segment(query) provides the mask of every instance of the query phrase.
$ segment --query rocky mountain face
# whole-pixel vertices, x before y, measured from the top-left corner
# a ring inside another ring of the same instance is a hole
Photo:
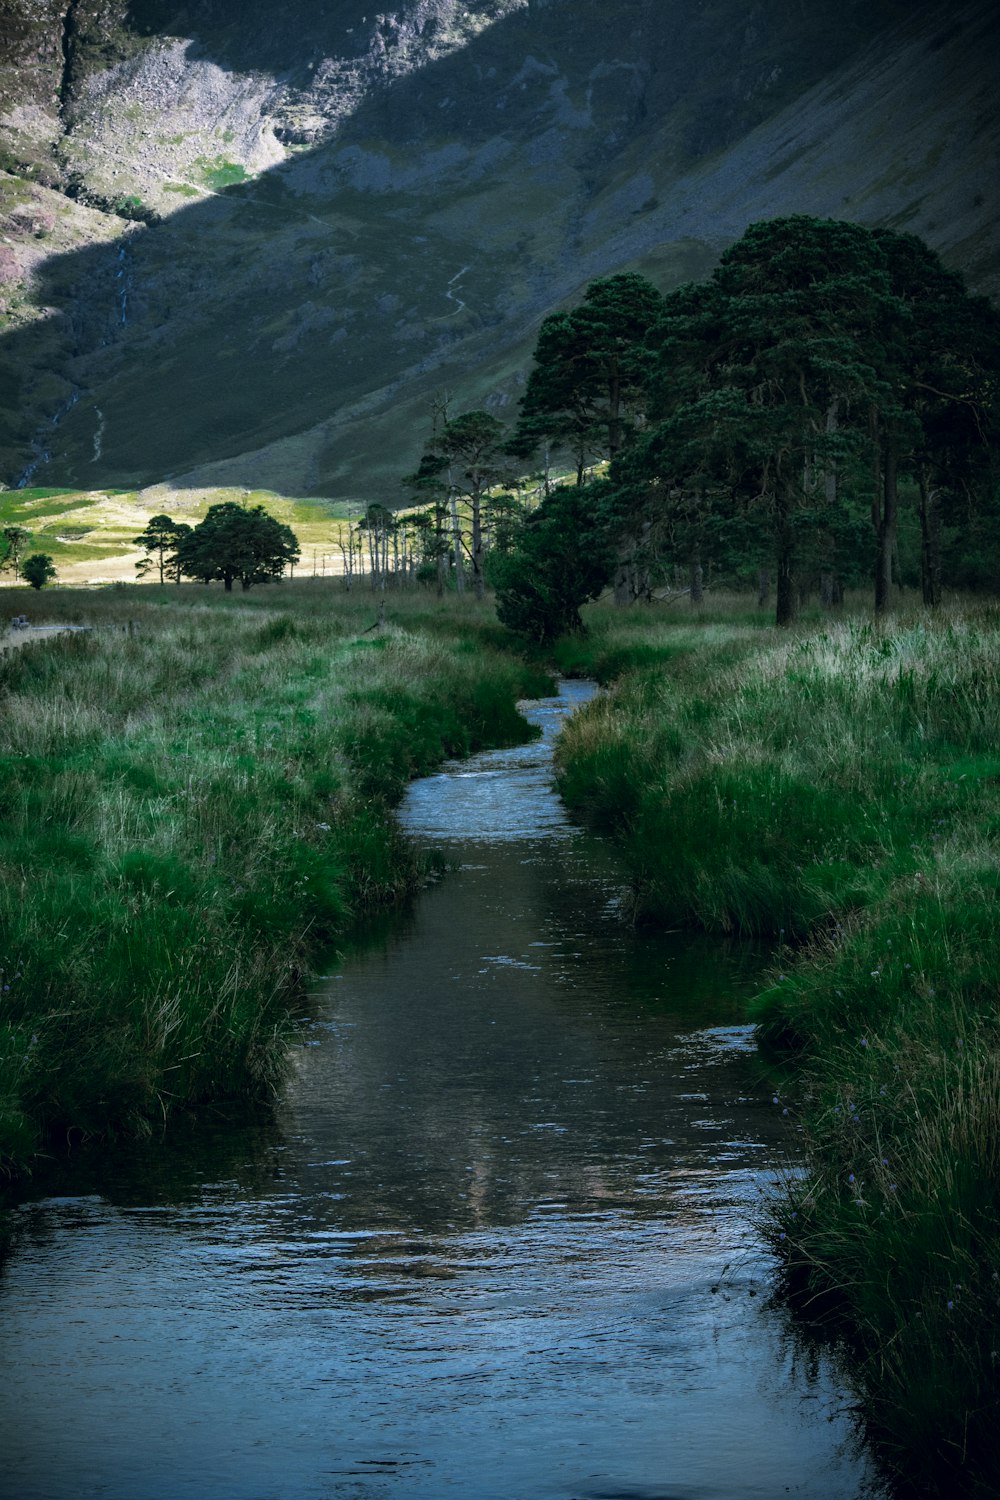
[[[995,185],[1000,131],[993,89],[1000,19],[991,0],[915,7],[892,0],[765,0],[400,0],[393,12],[368,12],[368,0],[192,0],[0,0],[0,481],[100,486],[158,481],[260,485],[290,493],[397,502],[399,475],[414,465],[434,397],[513,411],[540,319],[598,275],[634,266],[665,288],[705,272],[751,220],[800,211],[915,229],[987,292],[1000,283]]]

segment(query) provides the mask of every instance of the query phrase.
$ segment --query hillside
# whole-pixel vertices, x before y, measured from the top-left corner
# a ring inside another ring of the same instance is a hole
[[[288,494],[399,500],[398,475],[415,461],[435,391],[503,413],[517,400],[539,319],[595,276],[634,265],[666,287],[704,272],[752,219],[800,210],[917,230],[986,292],[1000,286],[1000,244],[993,190],[1000,141],[992,90],[1000,19],[986,0],[972,0],[943,19],[937,6],[738,5],[735,0],[619,0],[613,28],[597,0],[409,0],[390,15],[369,16],[356,0],[283,6],[216,0],[182,6],[151,0],[80,0],[69,6],[0,0],[6,50],[0,106],[7,175],[0,177],[0,262],[5,328],[0,348],[0,479],[84,487],[249,485]]]

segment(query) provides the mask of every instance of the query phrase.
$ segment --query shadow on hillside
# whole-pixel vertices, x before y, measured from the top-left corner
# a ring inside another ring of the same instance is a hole
[[[566,3],[513,12],[455,52],[368,94],[333,142],[301,153],[255,180],[186,206],[164,222],[128,232],[118,244],[54,257],[43,265],[35,300],[55,313],[0,341],[0,479],[11,485],[42,452],[33,481],[86,486],[143,483],[276,443],[377,398],[384,406],[408,380],[442,378],[501,357],[549,307],[610,266],[579,258],[580,219],[639,141],[661,136],[672,118],[691,156],[715,149],[784,101],[788,88],[804,87],[861,39],[829,0],[761,39],[737,24],[739,0],[714,0],[674,29],[664,25],[661,0],[623,0],[610,42],[604,0],[574,0],[571,26]],[[196,52],[231,70],[263,55],[275,72],[299,85],[303,42],[320,53],[365,12],[360,0],[275,10],[259,0],[240,6],[177,7],[154,0],[134,0],[133,13],[146,29],[180,30],[192,10],[212,17]],[[746,80],[779,58],[788,64],[783,87],[747,100]],[[297,476],[300,492],[323,492],[324,474],[316,467]],[[416,457],[404,451],[398,470]]]

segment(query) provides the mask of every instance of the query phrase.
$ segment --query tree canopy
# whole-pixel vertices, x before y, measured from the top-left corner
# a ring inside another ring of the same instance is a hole
[[[990,303],[967,292],[963,282],[916,236],[796,214],[752,225],[723,255],[711,278],[662,296],[640,277],[629,275],[595,281],[577,309],[544,320],[513,446],[524,453],[541,435],[572,450],[582,480],[584,451],[601,452],[610,460],[607,488],[600,489],[603,537],[615,539],[617,574],[631,570],[631,598],[647,588],[651,567],[681,563],[690,569],[693,590],[704,560],[730,574],[775,570],[777,623],[793,619],[803,581],[819,574],[830,582],[872,577],[876,611],[887,608],[897,557],[901,495],[919,496],[922,577],[926,602],[939,598],[942,525],[952,518],[990,512],[999,497],[990,454],[997,434],[1000,381],[1000,318]],[[516,557],[501,588],[501,608],[510,614],[518,566]],[[541,521],[521,549],[523,566],[536,566]]]
[[[505,445],[508,436],[504,423],[485,410],[472,410],[446,420],[432,435],[415,474],[407,482],[422,496],[446,497],[451,503],[460,495],[468,504],[471,520],[468,550],[474,592],[480,600],[485,594],[485,558],[487,547],[486,525],[490,491],[502,482],[509,466]],[[456,550],[463,546],[463,537],[456,517],[453,526]]]
[[[33,589],[39,590],[57,576],[52,557],[43,553],[36,553],[30,555],[25,559],[21,569],[23,578],[28,582]]]
[[[597,280],[588,287],[579,308],[550,315],[541,326],[534,354],[534,364],[520,408],[520,415],[511,443],[511,452],[526,457],[545,441],[572,454],[580,484],[589,460],[619,453],[632,428],[635,409],[643,398],[643,345],[646,334],[662,310],[662,294],[643,276],[629,272]]]
[[[178,541],[176,551],[179,568],[184,575],[204,581],[221,580],[227,592],[231,591],[234,580],[239,579],[243,589],[281,577],[286,567],[298,561],[299,547],[292,529],[271,517],[262,505],[250,507],[233,502],[224,502],[209,507],[204,519]]]
[[[172,572],[176,583],[180,584],[181,572],[179,562],[178,549],[182,540],[191,534],[192,528],[186,523],[175,521],[165,514],[157,514],[150,518],[144,530],[133,539],[136,545],[141,546],[148,555],[135,565],[141,577],[145,577],[154,567],[158,568],[160,585],[164,583],[166,573]]]

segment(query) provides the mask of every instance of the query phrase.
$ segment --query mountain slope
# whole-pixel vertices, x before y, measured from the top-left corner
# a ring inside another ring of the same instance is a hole
[[[262,485],[286,492],[396,501],[398,475],[414,463],[434,391],[502,411],[516,400],[539,319],[596,275],[636,265],[664,286],[704,273],[750,220],[799,210],[917,229],[986,291],[997,287],[997,121],[991,98],[998,25],[992,4],[972,0],[943,27],[933,5],[897,25],[896,8],[737,4],[735,0],[621,0],[609,35],[606,6],[591,0],[412,1],[392,16],[367,17],[353,0],[283,8],[209,0],[190,6],[93,2],[80,10],[90,29],[46,54],[61,83],[50,102],[7,102],[7,136],[63,194],[65,216],[133,214],[153,223],[115,218],[116,244],[46,255],[45,234],[32,236],[35,301],[54,311],[34,318],[23,297],[0,347],[0,406],[6,407],[2,477],[10,484],[29,467],[48,483],[135,485],[171,475],[176,482]]]

